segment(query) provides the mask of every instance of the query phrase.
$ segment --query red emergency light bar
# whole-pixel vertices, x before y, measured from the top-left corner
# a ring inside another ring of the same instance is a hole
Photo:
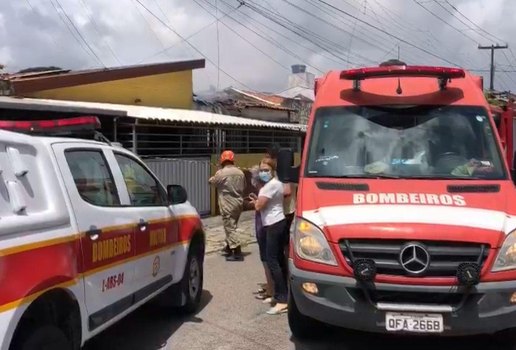
[[[98,118],[93,116],[85,116],[79,117],[51,120],[17,121],[9,120],[0,120],[0,129],[21,132],[33,132],[38,133],[53,132],[79,130],[95,130],[100,128],[100,122]]]
[[[392,77],[431,77],[447,79],[458,78],[465,78],[465,70],[458,68],[441,67],[421,66],[384,66],[382,67],[377,67],[353,69],[344,71],[341,72],[340,78],[348,80],[361,80],[373,78]]]
[[[392,66],[385,66],[366,68],[353,69],[340,72],[340,79],[353,80],[353,89],[357,91],[360,90],[360,81],[365,79],[380,78],[395,77],[399,78],[404,77],[433,77],[437,78],[440,90],[445,89],[449,80],[453,78],[465,78],[465,70],[458,68],[422,66],[390,65]],[[396,93],[401,94],[401,87],[399,87]]]

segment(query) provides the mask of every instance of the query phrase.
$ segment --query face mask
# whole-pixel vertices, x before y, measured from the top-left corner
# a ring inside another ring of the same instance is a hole
[[[272,174],[269,172],[260,172],[259,175],[260,180],[264,182],[269,182],[272,178]]]

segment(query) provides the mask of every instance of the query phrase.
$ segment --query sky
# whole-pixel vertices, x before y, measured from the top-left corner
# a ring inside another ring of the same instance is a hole
[[[384,60],[398,57],[407,64],[459,66],[485,76],[485,85],[489,84],[490,50],[478,50],[478,45],[509,44],[509,49],[495,51],[495,89],[516,91],[516,1],[511,0],[27,0],[1,0],[0,5],[0,62],[8,73],[36,66],[56,66],[68,69],[85,69],[202,58],[206,58],[206,68],[194,71],[194,92],[230,87],[277,93],[286,90],[291,64],[304,64],[318,77],[328,70],[377,65]]]

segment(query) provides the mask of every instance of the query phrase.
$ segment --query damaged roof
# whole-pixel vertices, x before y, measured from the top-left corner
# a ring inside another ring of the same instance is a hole
[[[20,73],[10,74],[0,79],[9,81],[11,88],[11,94],[18,95],[45,90],[89,84],[154,75],[197,69],[205,67],[205,59],[169,62],[116,67],[73,71],[71,70],[52,70],[40,72]]]

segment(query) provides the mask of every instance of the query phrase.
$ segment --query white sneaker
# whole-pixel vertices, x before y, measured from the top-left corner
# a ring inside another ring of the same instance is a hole
[[[275,304],[277,305],[273,307],[266,312],[267,314],[272,315],[279,315],[288,312],[288,308],[287,304]]]

